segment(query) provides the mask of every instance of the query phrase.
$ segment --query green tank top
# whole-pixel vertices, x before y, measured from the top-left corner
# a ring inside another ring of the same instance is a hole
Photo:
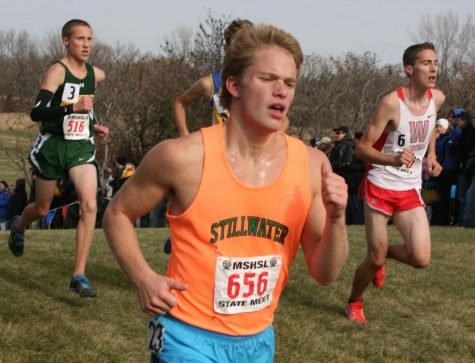
[[[55,119],[42,122],[41,131],[56,136],[62,136],[66,139],[74,140],[87,138],[93,136],[93,126],[96,122],[95,116],[93,110],[87,114],[72,114]],[[58,88],[51,101],[51,107],[63,106],[76,103],[85,95],[94,95],[95,91],[95,76],[93,66],[86,62],[87,75],[82,79],[76,78],[62,62],[58,61],[65,69],[65,78],[63,82]]]

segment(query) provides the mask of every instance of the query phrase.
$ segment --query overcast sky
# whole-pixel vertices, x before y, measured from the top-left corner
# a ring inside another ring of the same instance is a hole
[[[110,45],[132,43],[145,52],[160,53],[160,44],[166,35],[170,35],[179,26],[191,26],[195,32],[201,22],[205,20],[210,9],[215,17],[227,16],[245,18],[257,23],[271,23],[293,34],[300,42],[305,54],[315,53],[324,56],[340,56],[349,51],[361,54],[366,51],[375,52],[382,63],[399,63],[404,49],[412,43],[411,34],[415,33],[423,16],[434,17],[439,14],[453,13],[463,20],[475,14],[475,0],[293,0],[166,0],[88,0],[76,1],[54,0],[0,0],[0,30],[25,30],[38,39],[43,39],[48,33],[58,33],[62,25],[71,18],[81,18],[91,23],[96,38]]]

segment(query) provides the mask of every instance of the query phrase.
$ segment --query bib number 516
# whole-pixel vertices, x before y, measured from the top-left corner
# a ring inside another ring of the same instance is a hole
[[[67,131],[69,133],[73,132],[74,133],[82,133],[84,130],[84,121],[70,120],[69,119]]]

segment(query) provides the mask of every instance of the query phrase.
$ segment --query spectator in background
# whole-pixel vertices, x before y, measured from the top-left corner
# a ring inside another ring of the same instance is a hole
[[[1,182],[0,180],[0,230],[5,231],[7,228],[7,213],[8,205],[10,201],[11,195],[8,184],[6,181],[2,180]]]
[[[431,179],[436,183],[436,188],[438,192],[438,201],[432,204],[432,224],[437,225],[449,225],[449,211],[451,186],[457,184],[457,169],[455,159],[451,152],[451,148],[452,142],[450,129],[451,129],[450,123],[447,119],[441,118],[436,123],[437,136],[435,149],[436,155],[436,159],[443,168],[441,174],[437,177]]]
[[[316,137],[311,138],[309,142],[309,145],[314,148],[316,147],[316,144],[319,139],[319,138],[315,136]]]
[[[128,161],[124,166],[124,167],[120,181],[120,184],[119,188],[121,188],[130,177],[134,174],[136,169],[136,165],[134,161]],[[135,227],[141,227],[142,225],[142,217],[145,217],[143,216],[139,216],[135,221]]]
[[[31,181],[30,190],[28,198],[28,204],[33,203],[36,199],[36,173],[32,168],[31,173]],[[42,229],[43,227],[43,218],[38,218],[37,220],[31,223],[31,228],[34,229]]]
[[[334,139],[334,145],[330,152],[329,158],[333,169],[335,173],[343,177],[348,186],[348,201],[346,211],[346,220],[347,224],[362,224],[364,219],[363,205],[362,201],[358,196],[358,188],[365,171],[365,163],[355,158],[355,153],[356,141],[352,138],[347,126],[341,126],[332,130],[335,132]]]
[[[125,156],[117,156],[114,160],[114,166],[112,175],[112,179],[113,179],[111,183],[113,190],[113,195],[118,191],[121,185],[122,174],[123,174],[125,166],[127,160]]]
[[[460,113],[456,119],[457,125],[461,130],[461,134],[458,140],[453,143],[451,149],[452,153],[455,157],[458,170],[458,195],[460,203],[460,207],[458,217],[459,223],[461,222],[464,211],[465,199],[466,193],[470,183],[470,175],[467,174],[466,164],[469,159],[474,156],[473,146],[475,143],[475,129],[472,125],[472,116],[466,111]]]
[[[123,170],[120,182],[120,187],[134,174],[136,169],[136,165],[135,162],[131,161],[130,161],[126,163]]]
[[[9,204],[8,204],[6,220],[9,223],[13,217],[13,216],[21,214],[28,203],[28,199],[26,189],[26,183],[25,179],[21,178],[16,180],[15,184]]]
[[[461,130],[457,124],[457,119],[460,115],[461,113],[465,111],[463,108],[452,108],[449,112],[448,116],[449,126],[450,135],[452,142],[455,142],[459,139],[461,134]]]
[[[170,201],[168,197],[164,199],[155,206],[149,213],[149,227],[154,228],[162,228],[167,227],[167,223],[166,214],[167,206],[169,202]]]
[[[357,158],[354,152],[349,166],[345,171],[343,175],[348,186],[348,202],[346,212],[346,222],[348,225],[355,224],[359,225],[364,224],[364,201],[363,196],[359,196],[358,193],[359,186],[365,174],[366,164],[361,160]],[[355,132],[355,147],[361,138],[363,134],[362,132]]]
[[[351,164],[356,144],[354,140],[351,136],[349,130],[347,126],[341,126],[334,129],[333,130],[335,133],[333,137],[334,145],[330,152],[329,157],[332,168],[334,172],[344,177],[344,172]]]
[[[468,227],[473,228],[475,227],[475,156],[472,156],[467,160],[464,172],[468,180],[468,186],[465,198],[465,203],[462,216],[462,222],[464,227]],[[475,153],[475,144],[472,148],[472,154]]]
[[[72,229],[76,228],[79,221],[80,215],[80,206],[78,202],[78,196],[76,190],[72,181],[69,177],[65,177],[62,181],[61,186],[61,211],[60,211],[63,218],[63,229]]]
[[[113,189],[113,183],[114,179],[112,173],[112,169],[108,167],[105,171],[104,179],[105,179],[104,183],[102,197],[103,195],[103,203],[104,211],[105,209],[112,198],[114,190]]]
[[[329,156],[332,148],[332,141],[330,137],[322,137],[321,139],[316,142],[316,148],[317,148],[327,155],[327,157]]]

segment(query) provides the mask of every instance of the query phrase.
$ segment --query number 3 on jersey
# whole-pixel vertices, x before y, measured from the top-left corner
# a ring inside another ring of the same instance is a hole
[[[72,104],[77,103],[79,99],[80,89],[80,84],[69,83],[65,83],[62,96],[62,100],[63,104]]]

